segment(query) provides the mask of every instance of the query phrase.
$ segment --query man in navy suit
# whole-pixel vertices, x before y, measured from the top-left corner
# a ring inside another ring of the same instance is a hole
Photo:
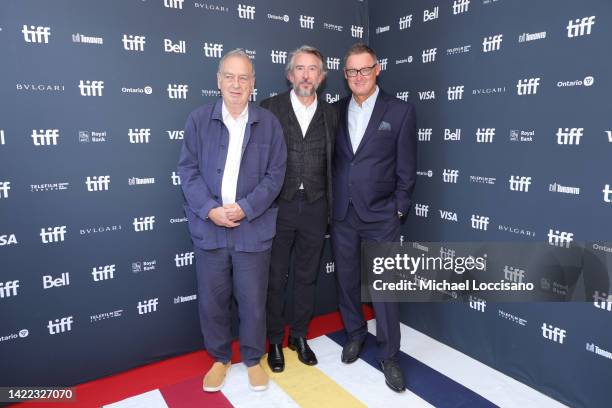
[[[248,55],[243,50],[233,50],[220,60],[217,78],[222,97],[214,103],[205,105],[192,112],[187,120],[178,168],[186,201],[185,210],[195,251],[200,322],[206,350],[216,361],[203,379],[203,390],[209,392],[220,391],[231,363],[230,307],[232,295],[236,298],[238,306],[240,353],[247,368],[250,388],[257,391],[267,389],[268,377],[259,362],[265,351],[266,323],[266,301],[271,247],[276,228],[277,208],[274,203],[283,185],[287,153],[281,125],[272,112],[248,103],[255,81],[254,67]]]
[[[414,106],[386,94],[377,87],[376,81],[381,69],[374,51],[366,45],[358,43],[352,46],[346,54],[344,73],[352,94],[339,102],[339,122],[336,138],[333,173],[333,210],[332,241],[338,284],[339,307],[348,337],[342,352],[342,361],[350,364],[358,358],[367,335],[367,326],[362,313],[360,293],[360,250],[362,241],[389,242],[400,240],[400,220],[408,213],[416,178],[416,121]],[[397,360],[400,343],[399,309],[397,303],[383,302],[374,302],[378,348],[378,358],[388,386],[395,391],[405,391],[405,382]]]

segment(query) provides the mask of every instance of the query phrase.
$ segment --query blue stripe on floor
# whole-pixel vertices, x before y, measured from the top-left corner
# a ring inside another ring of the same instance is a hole
[[[406,381],[406,385],[409,390],[437,408],[488,408],[497,406],[477,393],[449,378],[405,353],[399,351],[398,359]],[[368,334],[365,345],[360,358],[380,371],[380,367],[376,358],[377,349],[375,336]],[[348,338],[343,330],[326,335],[343,347]],[[381,382],[385,378],[381,376]]]

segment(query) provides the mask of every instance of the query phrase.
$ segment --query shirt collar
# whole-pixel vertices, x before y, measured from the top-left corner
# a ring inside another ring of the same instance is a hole
[[[380,90],[378,86],[376,86],[374,93],[367,98],[361,105],[361,106],[355,101],[354,96],[351,97],[350,106],[350,108],[357,109],[373,109]]]
[[[244,109],[236,119],[231,115],[224,102],[222,102],[222,113],[223,121],[226,122],[229,120],[234,121],[238,121],[242,120],[247,121],[248,117],[248,102]]]
[[[290,97],[292,105],[295,111],[296,110],[303,110],[307,112],[313,112],[316,110],[317,106],[317,98],[315,97],[314,101],[307,107],[301,103],[293,88],[290,92]]]

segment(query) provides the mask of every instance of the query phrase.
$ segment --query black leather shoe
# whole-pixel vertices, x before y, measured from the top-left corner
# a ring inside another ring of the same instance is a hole
[[[403,374],[400,367],[398,362],[393,359],[380,362],[380,365],[383,371],[385,377],[385,381],[388,387],[397,392],[402,392],[406,390]]]
[[[310,365],[316,365],[318,362],[316,356],[307,343],[306,339],[303,337],[299,337],[295,338],[290,336],[288,342],[288,346],[291,350],[295,350],[297,352],[298,358],[303,364]]]
[[[349,340],[344,346],[342,352],[341,361],[344,363],[352,363],[358,359],[361,352],[364,346],[365,340]]]
[[[285,366],[284,356],[282,348],[282,344],[270,344],[268,353],[267,360],[269,366],[272,371],[277,373],[283,371]]]

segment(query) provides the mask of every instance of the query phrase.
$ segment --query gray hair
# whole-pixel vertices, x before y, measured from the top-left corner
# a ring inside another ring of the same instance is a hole
[[[249,56],[244,50],[240,48],[236,48],[228,52],[220,59],[218,67],[218,74],[220,74],[222,69],[222,67],[226,59],[232,57],[241,57],[247,59],[252,69],[253,76],[255,76],[255,67]]]
[[[303,45],[291,52],[288,62],[285,68],[286,74],[293,70],[294,66],[294,60],[297,55],[301,53],[311,54],[317,57],[320,61],[320,68],[323,74],[327,74],[327,68],[324,62],[324,58],[321,52],[316,48],[312,46],[307,45]]]

